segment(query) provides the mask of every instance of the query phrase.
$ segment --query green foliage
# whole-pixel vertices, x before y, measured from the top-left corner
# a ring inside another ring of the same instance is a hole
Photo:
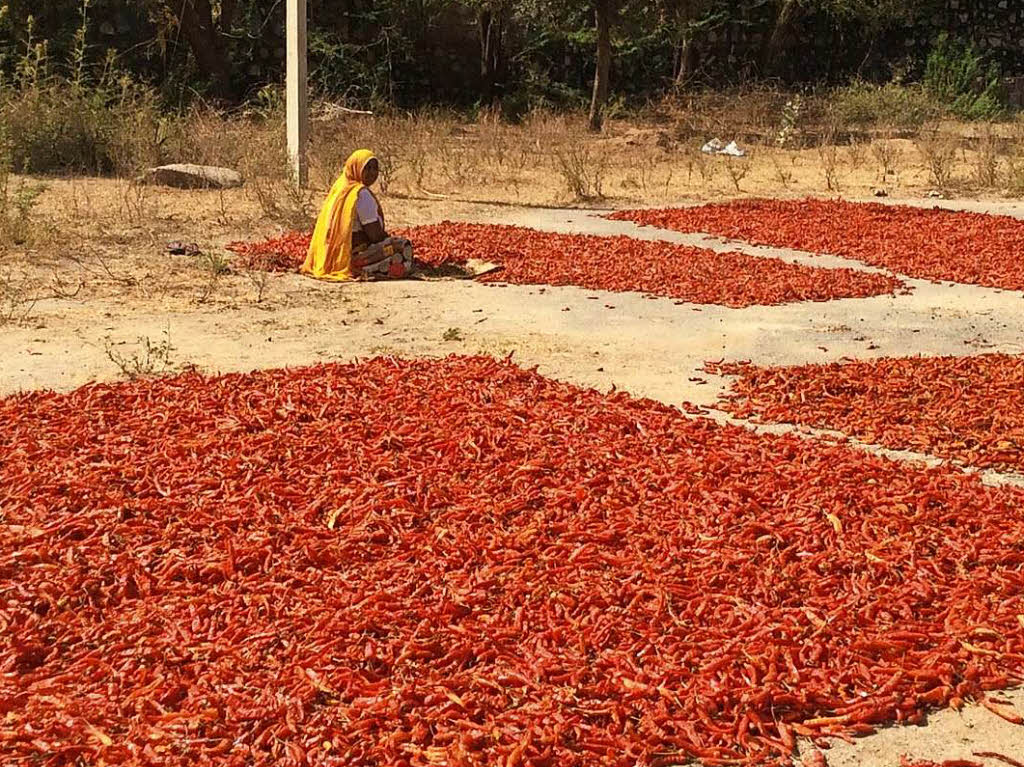
[[[275,0],[187,3],[170,0],[0,0],[0,116],[12,130],[11,159],[16,170],[125,172],[164,157],[176,143],[188,145],[174,114],[231,109],[240,104],[268,119],[280,117],[284,61],[284,4]],[[381,113],[432,106],[490,110],[500,103],[502,118],[516,122],[538,109],[577,109],[589,103],[595,67],[596,38],[593,0],[319,0],[310,3],[310,76],[315,95]],[[709,84],[717,91],[756,87],[771,73],[776,88],[845,81],[852,70],[878,81],[893,71],[892,50],[914,75],[921,75],[922,53],[902,42],[921,38],[920,29],[933,29],[935,0],[613,0],[611,104],[621,112],[657,101],[670,92],[682,100]],[[927,86],[875,85],[858,80],[836,92],[832,118],[852,126],[916,127],[945,111],[973,119],[995,117],[1006,110],[997,70],[976,50],[942,38],[928,61]],[[767,117],[785,145],[799,120],[815,120],[809,99],[802,114],[780,115],[785,96]],[[767,65],[759,48],[774,51]],[[486,46],[479,38],[486,22]]]
[[[62,68],[54,65],[50,58],[46,41],[38,42],[33,38],[33,22],[29,19],[24,47],[17,59],[13,79],[0,81],[0,119],[7,131],[9,160],[15,170],[36,173],[49,173],[67,170],[100,173],[119,171],[128,172],[156,158],[160,127],[159,106],[152,90],[138,84],[127,74],[118,71],[111,55],[98,67],[89,66],[86,41],[88,2],[82,2],[81,24],[68,60]]]
[[[15,188],[12,177],[12,163],[11,156],[12,142],[5,123],[0,122],[0,250],[12,246],[24,245],[31,239],[32,229],[31,213],[37,198],[42,191],[41,187],[30,185],[22,181]]]
[[[1004,116],[1007,110],[1007,95],[1002,82],[1000,69],[997,64],[986,65],[986,58],[977,51],[973,44],[965,44],[942,33],[927,60],[924,79],[924,87],[959,117],[970,120],[992,120]]]
[[[929,91],[919,86],[890,83],[879,85],[859,81],[855,81],[849,85],[834,92],[831,101],[836,123],[865,128],[881,126],[899,128],[916,128],[937,117],[942,110]]]

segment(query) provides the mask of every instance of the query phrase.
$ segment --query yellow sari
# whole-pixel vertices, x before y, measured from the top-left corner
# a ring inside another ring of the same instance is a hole
[[[363,188],[362,175],[366,164],[375,157],[370,150],[358,150],[349,157],[345,164],[343,175],[335,182],[320,211],[308,253],[300,272],[318,279],[339,282],[351,280],[352,236],[357,197]]]

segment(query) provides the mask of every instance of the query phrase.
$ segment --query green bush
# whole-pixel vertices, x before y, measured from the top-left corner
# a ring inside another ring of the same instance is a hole
[[[924,81],[925,89],[959,117],[969,120],[993,120],[1005,116],[1008,110],[1008,96],[997,64],[986,65],[984,56],[978,52],[972,44],[967,45],[941,34],[927,60]]]
[[[84,27],[79,33],[80,43],[65,66],[58,69],[49,60],[46,42],[35,42],[29,33],[12,78],[0,80],[0,121],[5,126],[10,162],[16,171],[33,173],[78,172],[96,173],[129,172],[155,159],[159,149],[161,124],[155,92],[117,71],[110,57],[95,71],[85,66]]]
[[[942,110],[929,92],[920,86],[891,83],[880,85],[856,81],[834,92],[831,99],[831,108],[837,123],[860,127],[870,127],[881,126],[901,128],[916,128],[937,117]]]
[[[11,155],[14,167],[20,171],[32,173],[78,172],[91,173],[131,172],[157,156],[157,117],[147,104],[135,101],[119,102],[104,91],[77,92],[53,83],[45,88],[8,97],[0,108],[0,117],[8,126],[13,137]]]

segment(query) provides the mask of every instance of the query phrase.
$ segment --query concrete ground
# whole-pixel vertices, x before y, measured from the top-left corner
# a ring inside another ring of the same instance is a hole
[[[549,376],[584,386],[620,389],[673,404],[713,405],[729,382],[701,371],[707,360],[750,360],[758,364],[794,364],[887,356],[976,354],[986,351],[1024,353],[1024,293],[906,279],[910,295],[737,309],[570,288],[486,285],[469,282],[401,282],[334,286],[317,284],[297,275],[274,275],[269,283],[266,302],[226,302],[187,307],[153,301],[50,299],[35,305],[29,322],[0,329],[0,395],[37,388],[70,389],[93,380],[114,380],[121,374],[114,359],[145,361],[145,342],[171,347],[155,354],[156,367],[193,365],[212,373],[343,360],[380,354],[432,356],[456,353],[507,354]],[[896,767],[901,753],[936,760],[970,758],[973,751],[993,751],[1024,761],[1024,729],[1009,724],[983,709],[972,707],[960,713],[940,712],[925,727],[891,728],[851,745],[837,744],[828,755],[831,767]],[[558,232],[628,235],[781,258],[814,265],[872,269],[843,259],[755,247],[607,221],[594,211],[491,207],[463,217],[486,223],[509,223]],[[922,203],[1024,216],[1024,203]],[[1024,689],[1006,695],[1024,712]]]

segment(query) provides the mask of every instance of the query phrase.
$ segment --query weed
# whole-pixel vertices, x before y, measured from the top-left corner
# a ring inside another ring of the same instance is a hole
[[[264,270],[256,269],[247,269],[244,273],[247,279],[253,287],[256,292],[255,304],[262,304],[266,291],[269,284],[270,273]]]
[[[129,273],[120,273],[115,271],[107,258],[101,250],[96,249],[86,258],[73,253],[66,253],[61,257],[75,264],[83,271],[96,277],[108,279],[114,283],[127,287],[131,287],[137,284],[136,278]]]
[[[998,139],[991,125],[986,125],[981,132],[974,156],[973,173],[975,183],[981,188],[988,189],[997,187],[999,183],[1000,156]]]
[[[0,327],[12,324],[21,324],[28,320],[39,298],[31,292],[31,280],[27,277],[19,280],[15,279],[10,271],[0,273]]]
[[[131,177],[127,177],[119,181],[119,197],[122,220],[132,225],[141,225],[151,221],[154,217],[153,207],[155,203],[155,197],[151,187]]]
[[[227,274],[231,273],[231,266],[228,257],[220,253],[211,253],[201,252],[197,257],[197,265],[202,269],[218,277]]]
[[[776,154],[772,154],[771,157],[776,180],[781,184],[784,189],[788,189],[794,178],[794,171],[789,167],[787,168],[785,160]]]
[[[0,249],[15,246],[24,246],[32,243],[43,224],[33,219],[32,212],[38,197],[43,192],[43,187],[29,184],[23,180],[19,181],[16,189],[12,189],[10,175],[0,171]]]
[[[706,187],[710,186],[714,179],[716,171],[716,164],[710,160],[710,158],[702,152],[698,151],[693,157],[693,163],[697,170],[701,178],[702,184]]]
[[[304,229],[309,227],[319,195],[316,191],[298,189],[293,182],[286,148],[280,139],[278,131],[283,131],[283,123],[269,122],[261,130],[245,132],[246,152],[238,161],[237,168],[246,179],[245,194],[257,203],[266,219],[291,229]],[[324,147],[317,147],[318,151],[311,156],[311,165],[324,163]],[[326,163],[335,168],[341,165],[332,156]],[[335,171],[330,180],[334,180]]]
[[[956,158],[960,142],[956,137],[947,135],[935,128],[922,133],[918,141],[918,147],[929,171],[932,182],[941,190],[949,190],[954,182]]]
[[[799,125],[804,102],[801,94],[797,94],[794,98],[786,102],[782,110],[781,125],[775,141],[776,147],[782,149],[789,147],[791,143]]]
[[[207,303],[216,291],[220,278],[232,271],[228,258],[222,254],[201,252],[196,260],[197,267],[204,271],[207,276],[196,302],[201,305]]]
[[[751,172],[751,160],[728,157],[726,163],[726,168],[729,176],[732,181],[736,191],[741,193],[741,181]]]
[[[275,173],[271,170],[268,174],[247,176],[248,180],[245,188],[250,197],[255,199],[267,219],[293,229],[308,229],[314,212],[314,192],[298,189],[285,172]]]
[[[105,351],[108,359],[115,364],[123,375],[130,380],[170,373],[174,371],[172,360],[174,349],[171,343],[169,329],[164,331],[162,341],[155,342],[147,336],[139,337],[135,349],[124,352],[120,351],[117,347],[125,344],[115,344],[109,336],[105,338]]]
[[[448,182],[456,189],[463,187],[472,177],[474,172],[479,172],[479,166],[471,160],[467,147],[457,145],[449,140],[439,143],[437,150],[441,173]]]
[[[1024,156],[1018,156],[1010,164],[1008,175],[1008,193],[1013,196],[1020,198],[1024,197]]]
[[[817,151],[821,166],[821,171],[829,191],[841,191],[839,167],[840,163],[839,148],[835,142],[834,133],[830,131],[822,140],[818,147]]]
[[[155,90],[136,83],[126,74],[118,70],[113,52],[97,67],[86,66],[85,43],[88,29],[88,2],[81,3],[80,24],[69,61],[63,63],[50,61],[47,41],[36,42],[31,23],[20,47],[21,53],[14,65],[15,75],[10,82],[0,82],[0,122],[8,128],[14,167],[29,172],[45,173],[63,170],[94,172],[118,171],[124,156],[129,155],[139,160],[155,156],[159,151],[158,137],[160,120]]]
[[[457,328],[448,328],[445,332],[442,337],[445,342],[455,342],[463,340],[462,332]]]

